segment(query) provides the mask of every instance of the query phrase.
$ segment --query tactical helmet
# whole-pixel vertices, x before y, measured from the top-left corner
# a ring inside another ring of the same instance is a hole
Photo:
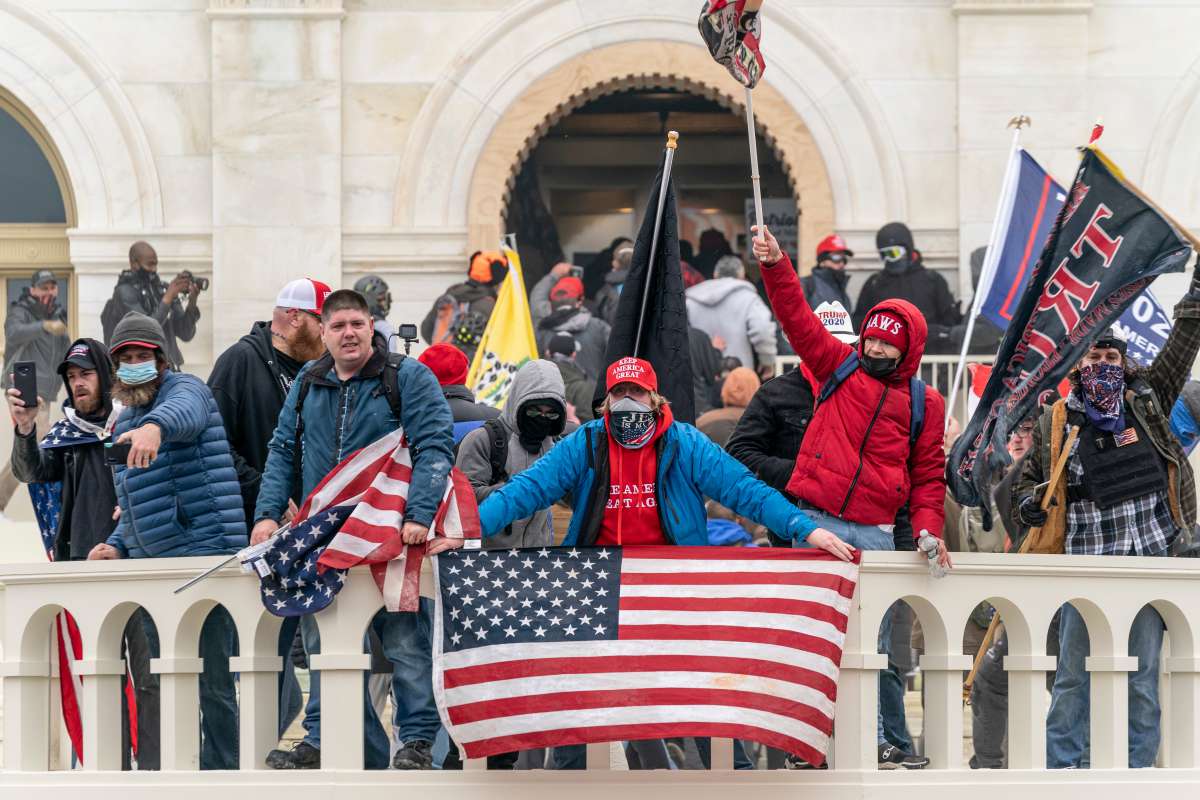
[[[384,319],[390,311],[392,300],[388,285],[382,278],[376,275],[368,275],[359,279],[354,285],[353,289],[363,295],[367,302],[370,314],[376,318]]]

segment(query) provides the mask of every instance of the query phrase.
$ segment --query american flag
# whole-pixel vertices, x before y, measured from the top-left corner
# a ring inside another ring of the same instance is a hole
[[[291,524],[274,539],[262,557],[269,571],[260,575],[262,600],[266,609],[277,616],[298,616],[317,612],[329,605],[343,584],[345,571],[356,565],[369,564],[389,611],[416,611],[418,606],[420,569],[425,546],[405,546],[400,537],[412,465],[403,430],[398,429],[341,461],[309,495]],[[480,536],[479,515],[470,483],[459,470],[452,469],[429,535],[468,539],[477,549]]]
[[[839,665],[859,565],[839,561],[819,550],[650,546],[550,548],[476,552],[452,551],[438,555],[434,651],[434,687],[441,716],[451,738],[472,758],[518,750],[581,743],[684,736],[742,737],[793,752],[816,765],[822,764],[832,729]]]

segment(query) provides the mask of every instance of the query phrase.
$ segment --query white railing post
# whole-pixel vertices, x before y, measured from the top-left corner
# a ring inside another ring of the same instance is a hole
[[[161,770],[195,771],[199,769],[200,726],[199,697],[199,676],[203,669],[203,658],[155,658],[150,660],[150,673],[160,675],[160,728]]]
[[[887,667],[887,655],[880,653],[849,653],[844,651],[840,668],[834,730],[835,734],[832,741],[832,767],[838,770],[875,770],[877,766],[878,693],[879,672]]]
[[[710,770],[734,770],[734,739],[724,738],[713,737],[710,741]]]
[[[1164,660],[1168,674],[1170,701],[1169,731],[1163,730],[1167,734],[1166,766],[1173,768],[1194,768],[1200,765],[1200,737],[1197,730],[1197,722],[1200,718],[1200,658],[1190,657],[1170,657]]]
[[[586,746],[585,763],[587,771],[606,771],[611,769],[611,742],[587,743]]]
[[[1088,656],[1085,661],[1085,667],[1090,675],[1091,720],[1090,729],[1090,751],[1091,767],[1095,769],[1120,769],[1128,767],[1128,675],[1137,669],[1137,658],[1129,656]]]
[[[1045,768],[1046,758],[1046,715],[1048,707],[1048,697],[1046,689],[1046,674],[1056,669],[1056,659],[1052,656],[1005,656],[1003,664],[1008,676],[1008,766],[1012,769],[1040,770]]]
[[[239,765],[242,770],[265,770],[265,756],[278,742],[278,673],[283,669],[283,658],[276,655],[233,656],[229,660],[229,671],[239,674],[240,697],[239,708]]]
[[[972,667],[972,658],[965,655],[924,655],[919,659],[925,688],[923,726],[925,745],[925,754],[930,760],[930,766],[935,769],[958,769],[962,767],[963,742],[963,722],[962,675]]]
[[[362,653],[322,653],[309,656],[310,667],[320,672],[321,688],[321,769],[362,770],[364,766],[363,718],[364,714],[364,672],[370,668],[370,655]],[[322,630],[322,651],[332,644]]]
[[[119,658],[118,659],[88,660],[79,662],[77,671],[81,678],[83,698],[82,708],[83,750],[83,768],[90,771],[116,771],[121,769],[121,749],[122,745],[121,724],[121,676],[125,674],[125,662]]]
[[[50,741],[48,699],[50,671],[47,664],[37,661],[8,660],[0,664],[0,674],[3,678],[4,722],[4,768],[26,771],[43,771],[49,768],[48,758]],[[7,642],[6,648],[13,658],[18,654],[15,642]]]

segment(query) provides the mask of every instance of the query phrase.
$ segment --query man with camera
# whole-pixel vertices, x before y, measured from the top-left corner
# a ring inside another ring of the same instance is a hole
[[[208,288],[208,279],[193,276],[189,271],[182,271],[168,283],[164,283],[158,275],[158,257],[153,247],[144,241],[137,241],[131,247],[129,253],[129,269],[121,273],[112,298],[101,313],[106,342],[111,344],[112,329],[131,310],[153,317],[161,326],[165,337],[164,355],[175,368],[183,366],[184,360],[177,341],[190,342],[194,336],[200,313],[197,303],[199,294]],[[187,299],[186,309],[181,299],[184,295]]]

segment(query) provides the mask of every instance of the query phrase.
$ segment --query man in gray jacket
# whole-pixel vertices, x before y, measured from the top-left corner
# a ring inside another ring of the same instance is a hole
[[[714,279],[701,282],[686,290],[686,301],[689,323],[711,337],[719,337],[724,343],[723,355],[738,358],[742,366],[756,368],[761,377],[774,375],[774,361],[776,353],[776,326],[773,316],[753,285],[745,279],[745,267],[740,258],[734,255],[726,255],[717,261],[714,271]]]
[[[501,416],[470,432],[461,443],[455,465],[470,478],[478,502],[505,485],[510,478],[527,469],[554,446],[566,429],[565,386],[557,366],[545,359],[525,363],[516,373]],[[546,546],[552,544],[552,524],[550,510],[546,509],[512,524],[507,532],[485,540],[485,548],[492,549]]]
[[[568,333],[577,343],[576,363],[593,382],[604,372],[607,344],[611,329],[609,322],[599,318],[583,307],[584,286],[582,280],[570,274],[571,265],[564,262],[556,265],[533,287],[530,297],[530,306],[539,352],[545,353],[555,333]]]

